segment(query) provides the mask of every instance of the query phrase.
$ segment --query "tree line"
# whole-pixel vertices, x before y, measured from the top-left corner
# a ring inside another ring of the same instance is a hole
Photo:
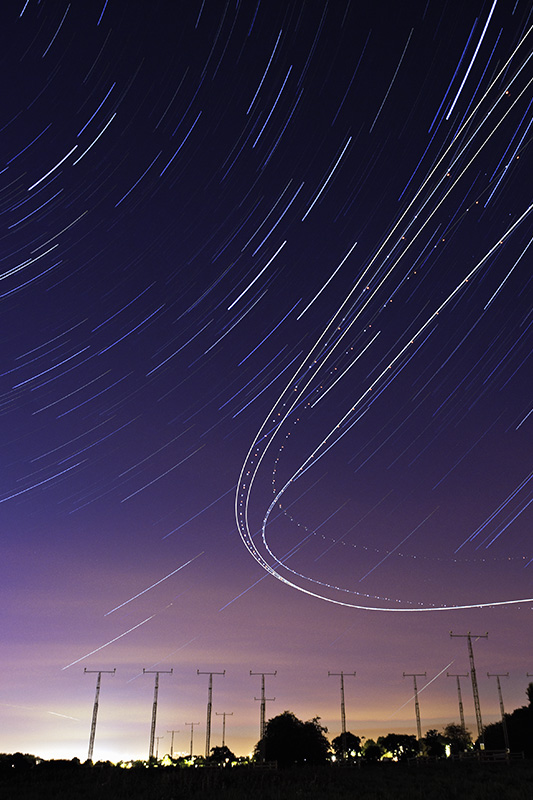
[[[330,742],[327,737],[328,730],[320,724],[320,719],[316,717],[306,722],[300,721],[291,711],[286,711],[267,722],[264,738],[256,746],[254,755],[256,760],[274,761],[281,767],[309,764],[314,765],[325,764],[332,761],[341,763],[376,762],[386,758],[402,762],[421,755],[433,758],[443,758],[451,754],[458,755],[473,747],[472,739],[470,733],[455,723],[448,724],[441,733],[436,730],[429,730],[424,738],[419,740],[413,735],[392,733],[373,739],[365,739],[356,735],[349,731],[336,737]]]
[[[374,740],[360,737],[349,731],[328,741],[327,728],[321,725],[319,716],[304,722],[287,710],[266,722],[264,737],[256,743],[252,763],[274,763],[281,767],[310,765],[317,766],[335,762],[351,764],[363,762],[373,763],[383,760],[407,761],[413,758],[443,759],[452,756],[460,756],[483,746],[490,751],[505,750],[505,740],[502,721],[484,727],[483,743],[479,740],[473,741],[470,731],[455,723],[449,723],[440,731],[431,728],[420,741],[414,735],[389,733]],[[529,703],[505,715],[510,752],[523,753],[525,758],[533,758],[533,682],[525,690]],[[227,746],[212,747],[208,759],[197,756],[158,760],[128,762],[128,766],[148,766],[161,764],[167,766],[210,766],[229,767],[249,764],[251,759],[236,756]],[[12,754],[0,754],[0,772],[13,769],[24,770],[47,763],[33,755],[16,753]],[[76,757],[73,761],[53,760],[48,764],[83,766]],[[105,765],[111,762],[98,762]]]
[[[375,740],[362,738],[349,731],[334,738],[330,743],[326,735],[328,730],[320,724],[320,719],[316,717],[306,722],[300,721],[291,711],[286,711],[267,722],[264,738],[256,745],[254,757],[258,760],[275,761],[281,767],[302,764],[324,764],[332,760],[353,763],[361,761],[376,762],[385,759],[404,761],[418,757],[441,759],[466,753],[470,750],[479,749],[494,751],[505,749],[504,723],[500,721],[484,727],[482,740],[473,741],[471,733],[460,725],[451,722],[441,731],[430,729],[420,741],[414,735],[390,733]],[[525,690],[529,703],[504,716],[510,752],[523,753],[525,758],[533,758],[533,682]]]

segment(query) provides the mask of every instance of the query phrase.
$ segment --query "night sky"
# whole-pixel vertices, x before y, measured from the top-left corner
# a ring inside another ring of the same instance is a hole
[[[422,731],[458,720],[456,683],[445,674],[469,672],[466,642],[448,632],[486,634],[474,644],[484,723],[499,718],[497,684],[486,673],[510,673],[501,681],[507,710],[523,704],[533,662],[531,390],[533,20],[527,1],[363,3],[352,0],[198,0],[155,2],[21,0],[2,4],[1,215],[1,528],[2,648],[0,751],[86,758],[95,682],[84,670],[118,670],[103,677],[94,759],[147,757],[154,678],[141,670],[175,670],[160,677],[158,732],[165,752],[175,729],[175,750],[188,751],[191,722],[195,722],[195,752],[204,751],[208,678],[196,672],[227,672],[214,677],[212,744],[221,744],[222,712],[227,711],[226,742],[238,754],[248,753],[258,739],[260,678],[248,673],[267,671],[267,719],[288,708],[304,720],[319,715],[333,737],[340,732],[339,671],[358,674],[346,679],[347,727],[360,736],[416,731],[410,673],[428,673],[419,679]],[[466,723],[475,731],[472,691],[464,678]]]

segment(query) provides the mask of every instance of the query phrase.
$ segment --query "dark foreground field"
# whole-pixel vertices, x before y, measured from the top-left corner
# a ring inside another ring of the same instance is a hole
[[[308,768],[274,771],[264,771],[248,768],[228,770],[159,768],[126,770],[111,766],[97,767],[40,765],[23,772],[16,770],[0,775],[0,800],[9,800],[132,800],[300,800],[327,800],[446,800],[454,798],[473,800],[533,800],[533,764],[529,762],[502,764],[459,763],[455,762],[409,766],[402,764],[385,764],[367,765],[361,768]]]

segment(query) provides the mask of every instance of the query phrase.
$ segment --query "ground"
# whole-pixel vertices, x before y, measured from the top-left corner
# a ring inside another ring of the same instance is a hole
[[[437,763],[414,766],[392,763],[350,767],[303,768],[282,770],[238,769],[185,769],[165,768],[125,770],[110,766],[88,768],[69,764],[54,768],[45,765],[24,771],[14,770],[0,775],[0,800],[72,800],[151,800],[249,800],[250,796],[257,800],[454,800],[461,797],[470,800],[531,800],[533,784],[533,762],[523,761],[509,764]]]

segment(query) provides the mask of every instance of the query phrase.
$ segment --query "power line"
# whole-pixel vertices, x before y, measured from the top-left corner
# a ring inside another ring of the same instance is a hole
[[[190,748],[190,757],[192,757],[193,753],[193,738],[194,726],[201,724],[198,722],[193,722],[189,723],[185,722],[184,724],[191,727]]]
[[[418,691],[416,677],[427,677],[427,673],[407,673],[403,672],[403,677],[413,677],[414,688],[415,706],[415,710],[417,729],[417,737],[419,741],[422,738],[421,727],[420,713],[418,697]]]
[[[206,734],[205,757],[208,758],[210,753],[210,740],[211,728],[212,706],[212,697],[213,675],[225,675],[225,670],[222,672],[202,672],[197,669],[197,675],[201,675],[205,674],[209,676],[207,711]]]
[[[341,711],[341,728],[342,754],[343,760],[347,758],[346,728],[345,702],[344,681],[344,675],[356,677],[356,672],[350,673],[345,673],[342,671],[339,673],[333,673],[328,670],[328,676],[340,676]]]
[[[96,689],[93,710],[90,734],[88,753],[88,760],[92,761],[94,745],[96,727],[99,703],[99,698],[102,673],[111,674],[116,674],[116,667],[112,670],[88,670],[84,667],[84,674],[97,674]]]
[[[499,697],[500,711],[501,712],[502,726],[506,751],[508,753],[510,752],[509,739],[507,725],[505,717],[505,713],[501,686],[500,677],[509,677],[509,672],[505,673],[493,674],[487,672],[487,677],[496,677],[497,681],[497,685]]]
[[[225,712],[216,712],[216,715],[219,715],[223,716],[222,740],[222,747],[226,746],[225,745],[225,738],[226,720],[226,716],[233,715],[233,712],[227,712],[223,711]]]
[[[452,674],[447,672],[447,677],[456,677],[457,681],[457,685],[459,708],[460,720],[461,724],[461,728],[466,731],[462,698],[460,682],[460,677],[468,677],[468,673],[464,674]]]
[[[277,674],[277,670],[273,672],[254,672],[250,670],[250,676],[256,676],[260,675],[262,679],[261,684],[261,696],[260,700],[261,704],[260,709],[260,734],[259,739],[260,759],[263,763],[266,759],[265,752],[265,742],[264,740],[266,728],[266,701],[275,701],[275,698],[266,698],[265,693],[265,675],[276,676]],[[255,702],[259,700],[259,698],[254,697]]]
[[[166,738],[162,735],[155,737],[156,743],[156,751],[155,756],[157,762],[158,759],[159,741],[164,738]]]
[[[476,719],[480,749],[484,749],[483,732],[483,726],[480,707],[479,695],[472,643],[472,636],[471,632],[464,634],[454,634],[450,631],[450,638],[466,638],[467,641],[470,665],[470,671]],[[480,638],[488,638],[488,631],[486,634],[473,636],[476,640]]]
[[[159,674],[173,674],[173,668],[167,671],[159,670],[160,671],[147,670],[143,667],[143,674],[155,674],[154,697],[153,701],[151,725],[149,752],[149,760],[153,758],[154,752],[156,722],[158,698],[159,678]]]
[[[167,730],[167,733],[171,733],[170,757],[173,758],[173,753],[174,737],[175,733],[179,733],[181,731],[177,730]]]

